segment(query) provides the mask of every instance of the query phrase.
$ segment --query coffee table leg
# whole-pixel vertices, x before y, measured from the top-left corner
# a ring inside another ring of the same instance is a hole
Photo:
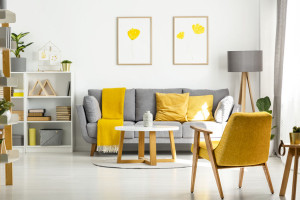
[[[296,194],[297,179],[298,169],[298,160],[299,156],[298,153],[298,149],[295,148],[295,152],[294,167],[294,173],[293,178],[292,193],[292,198],[290,199],[295,200]]]
[[[149,132],[149,136],[150,142],[149,140],[150,146],[150,165],[157,165],[156,154],[156,132],[151,131]]]
[[[124,134],[126,133],[123,131],[121,131],[120,138],[119,147],[118,152],[117,163],[121,163],[122,154],[123,148]]]
[[[173,159],[175,160],[176,158],[176,152],[174,138],[173,131],[169,131],[169,135],[171,148],[172,158]]]
[[[281,196],[285,196],[287,184],[288,182],[290,170],[293,156],[293,151],[294,151],[293,149],[289,149],[286,162],[285,167],[284,173],[283,175],[281,187],[279,196],[280,195]]]
[[[145,135],[144,131],[139,131],[139,137],[138,152],[138,158],[143,158],[144,156],[144,151],[145,147],[144,142],[144,135]]]

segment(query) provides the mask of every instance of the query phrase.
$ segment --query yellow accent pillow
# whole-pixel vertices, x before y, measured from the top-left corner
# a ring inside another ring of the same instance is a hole
[[[213,95],[206,95],[204,96],[190,96],[189,99],[188,109],[187,113],[187,117],[188,121],[213,121],[214,119],[213,114],[212,116],[213,100]]]
[[[189,93],[181,94],[174,94],[172,93],[168,94],[160,93],[156,93],[156,97],[157,111],[155,120],[158,121],[177,121],[182,122],[187,121],[187,113],[189,98]]]

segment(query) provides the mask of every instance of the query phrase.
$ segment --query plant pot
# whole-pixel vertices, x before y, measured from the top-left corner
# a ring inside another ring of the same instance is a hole
[[[62,70],[65,72],[69,72],[70,70],[71,63],[62,63]]]
[[[300,144],[300,131],[299,133],[295,133],[291,132],[290,135],[290,143],[293,144]]]
[[[26,58],[11,58],[11,71],[14,72],[26,72]]]
[[[270,140],[269,154],[269,156],[274,156],[274,139]]]

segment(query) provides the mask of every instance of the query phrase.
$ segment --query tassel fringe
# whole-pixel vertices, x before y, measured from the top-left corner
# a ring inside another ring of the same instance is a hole
[[[120,146],[116,145],[111,145],[113,146],[97,146],[97,150],[98,152],[109,153],[117,153],[118,151],[118,147]]]

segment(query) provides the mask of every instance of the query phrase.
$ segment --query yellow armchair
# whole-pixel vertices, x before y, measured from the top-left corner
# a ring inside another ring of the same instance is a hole
[[[194,136],[194,144],[192,145],[193,159],[191,185],[191,191],[193,194],[196,175],[197,165],[197,160],[203,158],[209,160],[211,164],[217,184],[220,196],[223,200],[224,197],[218,171],[218,169],[223,169],[236,167],[240,168],[239,187],[242,188],[242,183],[244,171],[244,167],[259,166],[263,167],[271,193],[274,193],[273,187],[266,162],[267,162],[269,153],[270,137],[271,132],[272,116],[265,112],[258,113],[236,113],[232,114],[224,130],[222,137],[220,141],[211,141],[210,136],[213,132],[196,126],[190,126],[195,131]],[[200,143],[200,133],[204,134],[205,141]]]

